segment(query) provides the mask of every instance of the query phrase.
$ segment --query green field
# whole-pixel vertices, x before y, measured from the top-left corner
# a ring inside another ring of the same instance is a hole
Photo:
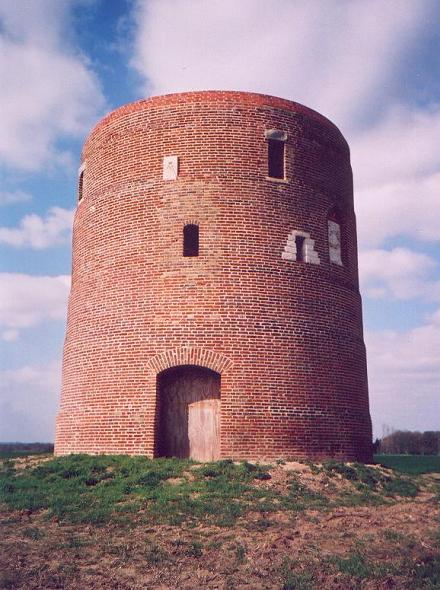
[[[420,475],[420,474],[440,472],[440,456],[418,455],[375,455],[374,458],[375,462],[403,473],[414,475]]]

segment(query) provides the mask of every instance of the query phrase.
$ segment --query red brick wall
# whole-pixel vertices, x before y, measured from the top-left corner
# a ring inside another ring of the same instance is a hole
[[[221,453],[223,457],[272,459],[278,457],[335,457],[360,460],[371,460],[371,424],[369,414],[365,349],[363,341],[361,303],[358,287],[356,231],[348,146],[338,129],[321,115],[301,105],[274,97],[236,92],[197,92],[157,97],[124,106],[105,117],[91,133],[82,151],[85,165],[83,195],[75,215],[73,244],[73,278],[64,355],[61,407],[57,423],[56,454],[73,452],[155,454],[156,376],[163,369],[181,364],[199,364],[221,373]],[[267,179],[267,147],[265,129],[286,130],[286,182]],[[320,265],[283,260],[282,253],[292,230],[307,231],[315,241]],[[329,264],[327,214],[336,205],[343,218],[344,266]],[[182,231],[186,222],[200,225],[200,257],[182,258]],[[179,175],[176,181],[162,181],[163,156],[179,156]]]

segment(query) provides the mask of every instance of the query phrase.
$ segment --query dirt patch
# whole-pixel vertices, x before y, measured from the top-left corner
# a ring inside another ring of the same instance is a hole
[[[20,469],[32,468],[38,466],[38,465],[53,459],[53,455],[28,455],[30,456],[18,457],[13,459],[14,464],[16,469]],[[3,459],[2,463],[8,460]]]

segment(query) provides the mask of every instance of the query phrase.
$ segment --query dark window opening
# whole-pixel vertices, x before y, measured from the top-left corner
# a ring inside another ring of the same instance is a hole
[[[199,255],[199,226],[194,224],[190,224],[183,227],[183,257],[193,257]]]
[[[78,201],[81,201],[83,197],[83,186],[84,172],[83,170],[80,174],[78,184]]]
[[[284,141],[273,140],[269,139],[268,142],[268,173],[269,177],[274,178],[285,179],[284,162],[284,155],[285,145]]]
[[[295,238],[296,252],[296,261],[301,262],[305,261],[304,260],[304,244],[305,238],[302,236],[296,236]]]

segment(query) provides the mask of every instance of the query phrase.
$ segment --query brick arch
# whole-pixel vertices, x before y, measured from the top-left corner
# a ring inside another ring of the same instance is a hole
[[[155,356],[148,361],[147,366],[150,372],[157,374],[166,369],[181,365],[196,365],[208,368],[221,374],[223,374],[231,368],[233,364],[232,360],[220,353],[198,347],[182,347],[180,348],[170,349]]]
[[[185,218],[187,217],[183,218],[183,224],[184,226],[189,225],[195,225],[200,226],[200,221],[195,218]]]

